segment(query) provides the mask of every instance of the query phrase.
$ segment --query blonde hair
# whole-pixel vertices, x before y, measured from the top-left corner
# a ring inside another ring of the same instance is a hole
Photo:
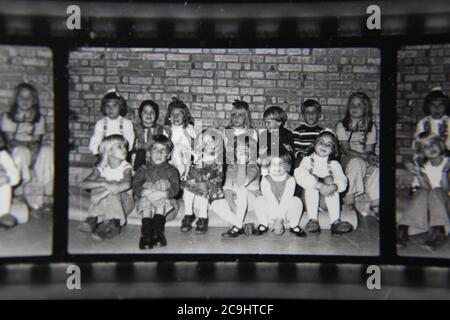
[[[99,147],[99,159],[97,163],[97,167],[102,168],[106,168],[108,165],[108,161],[109,155],[113,147],[118,144],[125,144],[128,150],[128,142],[123,136],[118,134],[113,134],[115,135],[110,135],[105,138],[101,143]]]
[[[439,145],[439,146],[441,150],[441,154],[445,154],[446,148],[443,139],[439,136],[429,132],[424,131],[426,132],[422,132],[416,137],[414,145],[415,147],[415,158],[414,156],[415,161],[420,165],[418,166],[423,166],[428,160],[425,156],[425,155],[423,151],[425,145],[432,143]]]

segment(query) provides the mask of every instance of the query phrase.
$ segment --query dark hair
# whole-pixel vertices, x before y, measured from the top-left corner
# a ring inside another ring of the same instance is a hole
[[[183,101],[179,100],[175,97],[173,97],[171,101],[168,105],[168,108],[165,117],[164,124],[167,125],[171,125],[170,117],[173,110],[174,109],[178,109],[183,110],[185,115],[184,124],[185,128],[188,124],[193,125],[194,125],[194,120],[187,106]]]
[[[142,101],[138,109],[138,113],[139,117],[141,120],[142,122],[142,113],[145,106],[151,106],[155,114],[155,122],[158,120],[159,116],[159,107],[157,103],[151,100],[145,100],[143,101]]]
[[[315,151],[315,147],[317,144],[320,138],[324,136],[328,136],[331,138],[334,145],[333,150],[329,157],[329,160],[334,160],[339,161],[339,142],[336,136],[333,132],[326,130],[324,130],[319,133],[309,148],[306,154],[307,156],[312,155]]]
[[[0,131],[0,151],[5,150],[7,149],[6,142],[3,132]]]
[[[284,126],[287,120],[287,115],[286,113],[281,107],[277,106],[272,106],[270,107],[264,111],[263,115],[263,119],[268,118],[266,117],[272,116],[276,121],[280,121],[281,122],[281,126]]]
[[[301,112],[304,113],[306,108],[310,107],[314,107],[319,110],[317,111],[320,113],[322,112],[321,107],[321,105],[317,100],[313,99],[308,99],[304,101],[301,106]]]
[[[106,103],[110,100],[115,100],[119,101],[120,110],[119,111],[120,116],[124,116],[127,114],[128,110],[127,102],[126,101],[117,91],[112,91],[114,92],[109,92],[104,95],[101,101],[101,112],[105,117],[106,115]]]
[[[165,146],[168,150],[169,153],[171,153],[174,147],[172,142],[171,139],[164,135],[160,134],[153,136],[153,139],[152,146],[155,144],[161,144]]]
[[[41,117],[40,108],[39,97],[36,88],[32,85],[24,82],[17,85],[14,90],[15,91],[14,96],[14,101],[11,107],[9,112],[7,114],[10,119],[14,121],[19,107],[17,102],[19,93],[23,90],[28,90],[31,92],[33,100],[32,107],[33,108],[35,113],[33,121],[34,123],[38,123],[39,122]]]
[[[444,100],[445,106],[445,113],[446,115],[450,115],[450,100],[449,96],[445,94],[442,90],[438,89],[439,90],[434,90],[427,94],[427,95],[424,99],[423,107],[423,111],[426,115],[430,115],[430,105],[433,100],[442,99]]]

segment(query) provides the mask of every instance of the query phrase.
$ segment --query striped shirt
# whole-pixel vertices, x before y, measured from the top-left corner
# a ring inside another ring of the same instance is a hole
[[[305,123],[303,123],[293,131],[294,141],[294,146],[295,158],[298,159],[304,157],[309,148],[316,138],[319,133],[324,129],[318,125],[310,126]]]

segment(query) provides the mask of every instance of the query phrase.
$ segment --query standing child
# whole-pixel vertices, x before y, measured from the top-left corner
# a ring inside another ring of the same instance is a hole
[[[353,227],[350,223],[340,220],[340,202],[339,193],[342,193],[347,187],[347,179],[337,159],[339,149],[337,140],[334,134],[329,131],[323,131],[317,137],[306,156],[302,160],[299,167],[295,171],[294,175],[297,182],[305,191],[306,209],[308,213],[309,220],[305,227],[306,231],[312,233],[320,233],[320,226],[318,220],[319,203],[321,196],[323,196],[330,216],[332,234],[344,234],[352,231]]]
[[[99,162],[90,175],[81,183],[81,187],[85,189],[91,190],[91,205],[89,211],[89,216],[84,223],[81,224],[79,230],[83,232],[92,232],[94,239],[100,240],[113,238],[119,235],[121,228],[126,222],[126,216],[131,212],[134,207],[134,203],[132,197],[128,191],[131,189],[132,167],[126,160],[128,143],[126,139],[121,135],[110,135],[101,142],[99,149],[100,153]]]
[[[420,232],[424,232],[429,231],[429,237],[424,243],[434,249],[439,247],[446,243],[450,225],[448,213],[449,195],[449,176],[450,164],[442,138],[430,132],[422,132],[417,137],[415,141],[416,155],[415,153],[416,163],[408,163],[407,168],[416,178],[419,183],[419,188],[414,194],[409,206],[403,213],[403,215],[398,222],[397,241],[399,245],[404,246],[409,239],[408,232],[410,227],[416,229]]]
[[[417,123],[414,137],[417,138],[420,133],[425,132],[433,133],[441,138],[444,142],[447,152],[450,150],[450,119],[448,116],[450,112],[450,98],[444,93],[440,87],[434,89],[424,98],[423,111],[426,116]],[[420,186],[418,180],[415,177],[410,193],[413,194]],[[413,144],[413,151],[415,148]]]
[[[181,224],[181,231],[187,232],[191,230],[193,221],[195,220],[195,216],[193,212],[194,202],[199,204],[199,217],[196,223],[196,233],[201,234],[206,232],[208,228],[208,210],[209,204],[213,201],[224,197],[222,185],[224,179],[223,172],[223,143],[222,138],[219,132],[213,129],[205,129],[200,137],[201,140],[197,141],[194,163],[190,166],[186,181],[184,184],[184,190],[183,195],[185,210],[185,215]]]
[[[134,176],[132,185],[134,194],[138,201],[137,212],[142,215],[142,223],[140,240],[139,245],[139,249],[150,249],[154,246],[167,246],[167,241],[164,234],[165,222],[174,219],[178,212],[178,203],[174,198],[179,193],[180,183],[180,176],[178,170],[168,162],[173,148],[173,144],[169,138],[163,135],[158,135],[153,138],[153,143],[150,149],[150,158],[148,162],[140,167]]]
[[[135,135],[136,139],[135,148],[135,152],[134,169],[137,170],[141,165],[145,164],[146,160],[146,155],[150,148],[153,141],[153,136],[164,134],[164,127],[156,123],[158,119],[159,115],[159,108],[158,104],[151,100],[144,100],[140,105],[138,111],[140,122],[134,126]]]
[[[261,179],[261,188],[262,196],[256,198],[254,205],[255,210],[259,223],[259,225],[254,232],[255,236],[263,234],[269,230],[270,225],[275,234],[280,235],[284,233],[284,224],[288,223],[290,232],[299,237],[306,237],[306,233],[298,226],[303,209],[303,205],[301,199],[294,196],[296,184],[295,179],[288,173],[291,169],[291,155],[283,149],[278,156],[272,156],[268,155],[270,159],[269,174],[265,176]]]
[[[102,99],[101,104],[101,112],[104,117],[96,122],[93,135],[90,140],[89,147],[90,151],[95,155],[99,155],[99,147],[101,143],[107,136],[119,134],[123,136],[128,142],[129,152],[133,149],[135,136],[132,122],[125,118],[127,111],[127,101],[114,89],[107,92]]]
[[[321,106],[317,100],[311,99],[306,99],[301,106],[301,112],[304,122],[293,131],[293,141],[294,145],[295,161],[296,167],[300,164],[301,160],[306,154],[310,148],[311,145],[315,140],[317,136],[324,128],[318,125],[319,120],[321,115]]]
[[[184,102],[172,97],[172,100],[169,104],[165,119],[170,138],[173,144],[173,149],[171,158],[171,162],[178,170],[182,180],[185,180],[192,158],[193,142],[196,136],[194,128],[194,121],[188,108]]]
[[[223,188],[225,199],[217,200],[212,203],[211,210],[218,214],[221,218],[233,225],[228,231],[221,235],[225,238],[235,238],[244,233],[243,226],[243,222],[248,209],[253,204],[256,197],[259,193],[259,184],[260,170],[256,162],[256,152],[257,144],[255,140],[246,135],[235,137],[234,144],[235,156],[232,163],[227,162],[225,183]]]
[[[355,200],[364,195],[366,199],[370,201],[370,206],[377,216],[378,215],[379,197],[379,177],[378,158],[375,153],[375,147],[377,140],[377,129],[375,124],[372,119],[372,108],[370,99],[364,92],[356,92],[349,97],[346,114],[344,120],[336,125],[336,134],[343,152],[342,162],[345,164],[345,172],[347,176],[349,187],[345,199],[346,204],[352,209],[356,210]],[[369,211],[362,211],[361,215],[367,215]]]
[[[18,224],[18,220],[16,216],[11,211],[13,188],[15,186],[19,183],[20,179],[20,174],[14,163],[13,159],[8,152],[6,148],[6,144],[2,134],[0,134],[0,227],[8,228],[12,228]]]

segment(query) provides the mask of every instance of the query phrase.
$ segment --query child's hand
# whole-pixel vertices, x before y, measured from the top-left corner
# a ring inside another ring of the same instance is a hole
[[[146,181],[148,182],[146,182],[142,185],[143,189],[152,189],[154,188],[154,184],[150,182]]]
[[[283,145],[288,152],[293,152],[293,149],[291,145],[287,144],[283,144]]]
[[[420,167],[415,164],[411,162],[407,162],[406,164],[405,162],[405,166],[410,173],[416,176],[419,176],[421,172],[420,171]]]
[[[379,164],[378,158],[375,154],[372,154],[368,155],[368,156],[367,160],[369,164],[369,165],[374,166],[378,166]]]
[[[328,176],[324,178],[324,182],[326,185],[330,185],[334,184],[334,180],[333,176],[329,175],[331,176]]]
[[[337,192],[337,186],[335,184],[329,185],[325,185],[324,183],[319,189],[320,194],[321,194],[326,197],[331,196],[333,195],[336,190]]]

